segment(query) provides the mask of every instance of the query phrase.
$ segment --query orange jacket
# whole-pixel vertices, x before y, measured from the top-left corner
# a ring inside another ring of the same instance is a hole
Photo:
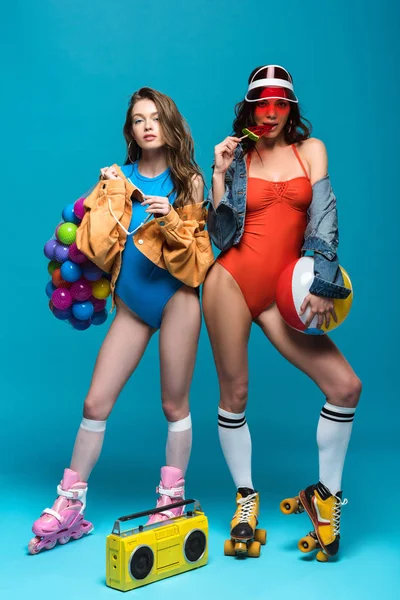
[[[190,287],[197,287],[204,281],[207,271],[214,261],[212,248],[208,233],[205,230],[207,211],[202,202],[175,209],[172,205],[168,215],[156,218],[146,223],[134,234],[132,243],[150,260],[159,267],[166,269],[175,277]],[[132,197],[141,202],[144,200],[143,193],[127,179],[117,165],[113,165],[116,169],[121,179],[100,181],[84,201],[85,214],[77,231],[76,245],[90,260],[106,272],[111,273],[111,289],[114,303],[114,289],[121,267],[122,255],[127,239],[127,235],[123,228],[119,226],[110,210],[110,205],[116,217],[125,229],[129,229],[132,213]]]

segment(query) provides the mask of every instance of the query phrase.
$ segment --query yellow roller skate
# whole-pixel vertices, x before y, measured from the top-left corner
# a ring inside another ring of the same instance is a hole
[[[284,499],[280,505],[281,511],[285,514],[289,514],[298,513],[306,511],[312,522],[314,530],[304,537],[298,542],[298,546],[301,551],[307,553],[314,550],[318,550],[316,557],[319,562],[327,562],[329,557],[337,554],[339,549],[340,535],[340,529],[341,507],[347,504],[347,499],[342,500],[342,491],[334,495],[320,481],[318,484],[307,487],[305,490],[300,491],[297,497]]]
[[[259,493],[249,488],[239,488],[237,492],[236,499],[237,508],[231,523],[230,539],[225,541],[224,548],[224,554],[227,556],[239,556],[260,557],[261,545],[265,545],[266,541],[266,530],[262,529],[257,529],[259,510]]]

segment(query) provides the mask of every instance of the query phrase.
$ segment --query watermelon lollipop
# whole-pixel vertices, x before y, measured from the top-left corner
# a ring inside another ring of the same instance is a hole
[[[267,133],[271,130],[272,126],[272,124],[270,125],[250,126],[250,127],[242,129],[242,133],[245,135],[239,139],[243,139],[246,137],[253,141],[258,141],[260,137],[261,137],[266,133]]]

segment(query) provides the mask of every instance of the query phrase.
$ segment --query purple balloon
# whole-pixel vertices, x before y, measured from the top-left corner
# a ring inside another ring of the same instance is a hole
[[[58,241],[56,247],[55,245],[54,255],[54,259],[60,263],[64,263],[68,259],[69,255],[69,247],[59,242]]]
[[[72,315],[72,311],[70,306],[69,308],[62,310],[55,307],[54,307],[52,311],[55,317],[60,320],[68,320]]]
[[[47,242],[46,243],[44,247],[44,253],[46,257],[50,260],[54,260],[54,254],[56,245],[58,244],[57,240],[53,239],[52,239]]]
[[[96,281],[102,278],[102,270],[93,263],[89,262],[89,263],[83,266],[83,277],[89,281]]]
[[[83,320],[76,319],[73,315],[69,320],[70,324],[72,325],[74,329],[79,330],[85,330],[89,328],[91,324],[91,319]]]

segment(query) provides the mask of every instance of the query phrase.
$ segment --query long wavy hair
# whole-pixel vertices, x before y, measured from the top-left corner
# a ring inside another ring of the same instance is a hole
[[[284,138],[287,144],[297,143],[305,140],[310,137],[312,129],[312,125],[301,113],[298,103],[290,102],[290,111],[288,119],[284,129]],[[243,136],[242,129],[256,124],[254,117],[254,109],[257,104],[256,102],[249,102],[244,100],[235,105],[235,113],[236,117],[233,123],[233,134],[238,137]],[[246,138],[241,142],[245,153],[254,148],[256,142]],[[248,83],[250,83],[254,74],[262,68],[262,66],[253,70],[248,79]]]
[[[195,203],[193,197],[193,180],[198,175],[204,181],[199,167],[194,158],[194,143],[188,125],[172,99],[166,95],[149,87],[143,87],[134,93],[130,99],[123,131],[127,146],[127,156],[125,164],[131,164],[140,159],[141,149],[133,138],[132,130],[133,122],[132,117],[134,105],[140,100],[145,99],[152,100],[157,108],[161,128],[165,142],[166,156],[173,184],[173,188],[170,193],[176,192],[175,206],[182,207],[187,204]]]

